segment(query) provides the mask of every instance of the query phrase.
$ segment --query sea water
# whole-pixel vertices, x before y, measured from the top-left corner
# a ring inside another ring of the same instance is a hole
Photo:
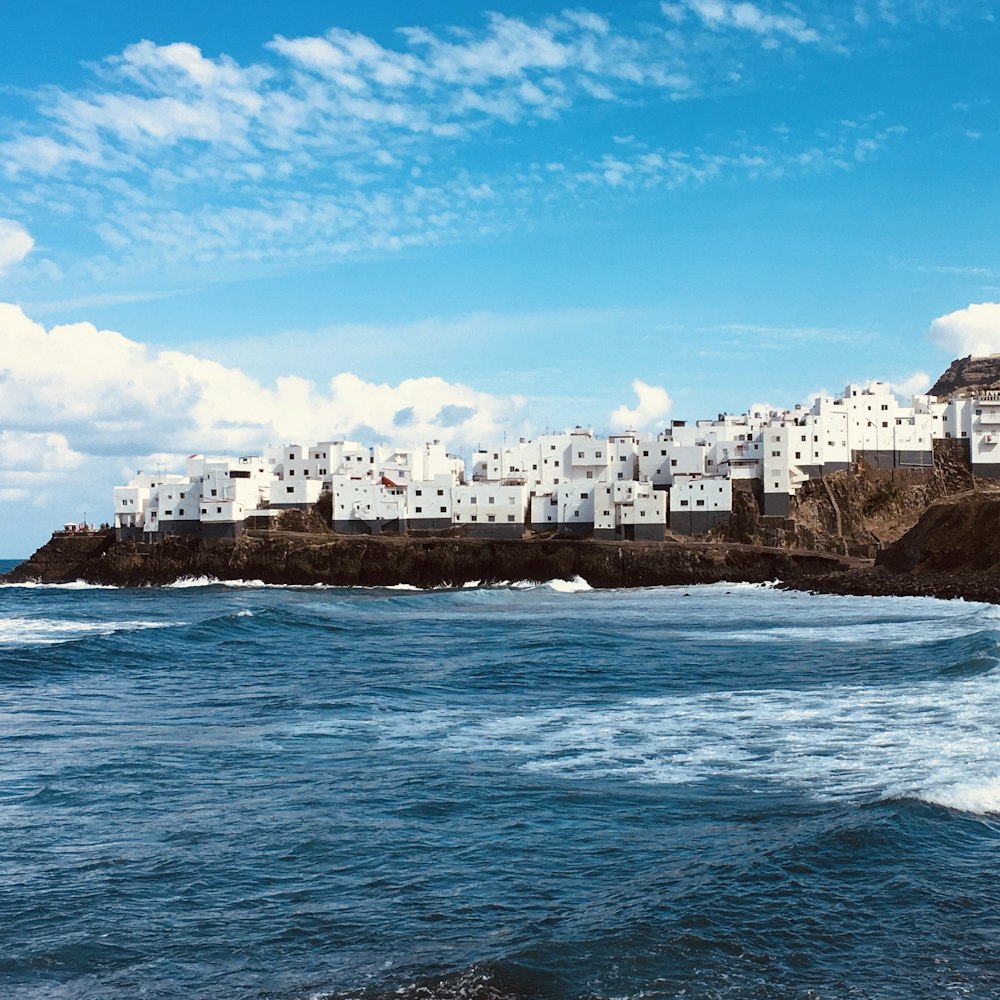
[[[821,597],[739,585],[598,592],[576,582],[421,592],[220,585],[204,580],[168,589],[0,586],[0,996],[7,998],[254,998],[384,997],[545,998],[893,998],[992,997],[1000,994],[1000,611],[992,606],[921,599]]]

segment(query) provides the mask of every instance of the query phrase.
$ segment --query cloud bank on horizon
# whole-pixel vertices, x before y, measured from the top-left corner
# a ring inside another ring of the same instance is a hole
[[[321,387],[302,377],[285,375],[266,386],[234,366],[171,350],[154,350],[115,331],[80,322],[44,328],[15,305],[0,303],[0,497],[0,504],[46,506],[73,487],[85,471],[91,486],[106,492],[138,468],[180,468],[187,453],[258,453],[266,444],[303,443],[354,437],[366,444],[420,442],[437,439],[464,451],[500,440],[503,435],[539,434],[526,412],[524,397],[500,396],[435,377],[412,378],[395,385],[370,383],[349,372],[337,374]],[[609,417],[609,431],[662,429],[674,403],[665,389],[636,378],[631,384],[637,403],[615,407]],[[1000,303],[972,307],[976,329],[988,331],[1000,348]],[[903,396],[924,390],[930,382],[925,372],[918,372],[893,388]],[[941,323],[951,332],[962,319],[955,314],[935,320],[930,336],[940,336]]]

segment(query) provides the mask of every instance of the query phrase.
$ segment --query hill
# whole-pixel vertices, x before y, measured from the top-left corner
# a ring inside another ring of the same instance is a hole
[[[971,390],[1000,389],[1000,355],[996,354],[982,357],[971,356],[954,360],[948,368],[931,388],[928,393],[942,399],[949,399],[960,392]]]

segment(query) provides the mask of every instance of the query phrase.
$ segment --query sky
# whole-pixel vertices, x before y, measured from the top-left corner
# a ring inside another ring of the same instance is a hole
[[[0,8],[0,556],[24,557],[65,521],[111,519],[111,488],[142,470],[180,471],[186,454],[250,454],[269,444],[351,437],[368,444],[442,439],[467,458],[478,444],[581,425],[600,433],[659,430],[671,419],[699,419],[758,405],[787,406],[876,377],[905,394],[924,390],[955,356],[1000,352],[1000,29],[994,2],[863,0],[839,4],[686,0],[608,4],[403,2],[265,2],[14,0]]]

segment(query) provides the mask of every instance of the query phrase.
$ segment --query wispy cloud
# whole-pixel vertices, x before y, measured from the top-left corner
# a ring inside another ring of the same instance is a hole
[[[0,276],[12,266],[21,262],[31,251],[34,245],[34,241],[30,234],[24,226],[15,220],[0,217]]]
[[[675,148],[615,135],[610,123],[604,157],[562,144],[536,162],[538,131],[601,107],[660,107],[743,83],[753,71],[742,47],[747,38],[761,50],[753,67],[784,66],[792,56],[768,54],[774,46],[837,52],[856,21],[786,4],[687,0],[653,9],[647,22],[622,22],[580,8],[536,18],[489,14],[475,28],[403,28],[392,45],[336,26],[319,36],[272,38],[251,63],[206,53],[187,41],[161,45],[143,39],[91,66],[86,81],[74,90],[47,86],[33,95],[35,115],[0,127],[0,164],[6,183],[0,194],[0,214],[26,218],[33,232],[57,226],[66,237],[33,256],[24,273],[78,284],[128,279],[150,287],[147,275],[168,272],[175,283],[229,276],[227,268],[328,261],[481,237],[538,216],[538,207],[597,183],[607,190],[671,189],[724,175],[773,178],[861,165],[900,135],[903,127],[845,121],[813,135],[720,136],[697,147]]]

